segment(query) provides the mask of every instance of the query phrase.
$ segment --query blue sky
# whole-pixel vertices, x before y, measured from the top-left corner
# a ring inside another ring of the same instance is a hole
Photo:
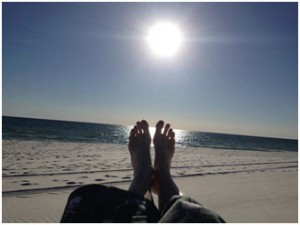
[[[153,127],[160,118],[170,123],[174,128],[203,131],[277,137],[298,138],[298,35],[298,14],[297,2],[293,3],[2,3],[3,13],[2,49],[3,57],[2,90],[3,115],[130,125],[141,119],[147,119]],[[179,27],[184,36],[184,41],[177,55],[170,59],[156,57],[150,50],[145,37],[152,25],[159,21],[170,21]]]

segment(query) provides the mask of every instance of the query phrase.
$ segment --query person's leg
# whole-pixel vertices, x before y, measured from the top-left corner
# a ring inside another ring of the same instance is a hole
[[[88,223],[111,222],[125,223],[136,222],[157,222],[161,216],[154,204],[138,194],[128,191],[113,187],[95,184],[86,185],[76,189],[70,194],[61,219],[60,223]]]
[[[214,212],[204,207],[199,203],[191,198],[178,195],[180,194],[179,190],[170,173],[171,161],[175,151],[175,135],[169,124],[166,125],[162,134],[162,130],[164,125],[164,121],[159,121],[156,126],[156,130],[154,138],[155,156],[154,169],[152,183],[152,188],[153,192],[158,194],[159,198],[159,210],[162,216],[159,222],[166,223],[172,223],[177,222],[185,223],[189,222],[208,223],[225,222],[224,219]]]
[[[176,195],[171,198],[171,200],[167,205],[162,213],[162,216],[159,221],[161,223],[217,223],[224,223],[225,221],[221,216],[209,209],[200,204],[200,203],[189,197]]]
[[[150,136],[148,123],[144,120],[137,123],[131,131],[129,139],[129,144],[128,146],[131,158],[131,160],[134,172],[134,177],[132,182],[129,188],[129,191],[136,193],[140,195],[144,196],[147,191],[151,189],[151,177],[152,169],[151,165],[150,148],[151,138]]]
[[[134,172],[134,178],[129,188],[129,191],[127,191],[112,187],[108,187],[101,185],[87,185],[79,188],[72,192],[69,198],[62,217],[61,222],[78,222],[92,223],[101,222],[157,222],[159,218],[159,213],[154,204],[143,197],[143,196],[150,188],[152,168],[151,166],[150,149],[150,144],[151,140],[148,125],[146,121],[137,122],[136,126],[132,130],[129,139],[129,150],[131,157],[132,164]]]
[[[175,134],[171,128],[169,124],[166,125],[162,134],[162,130],[164,125],[164,121],[159,121],[156,125],[156,129],[153,142],[154,142],[155,153],[155,157],[153,177],[153,191],[158,194],[159,200],[159,211],[162,212],[164,208],[168,203],[172,197],[179,194],[179,190],[177,186],[173,180],[170,171],[171,165],[171,161],[175,151]]]

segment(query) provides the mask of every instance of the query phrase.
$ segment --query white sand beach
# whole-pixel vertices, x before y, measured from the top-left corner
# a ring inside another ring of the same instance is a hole
[[[298,223],[298,152],[255,151],[189,148],[177,148],[173,160],[171,172],[178,186],[183,193],[193,198],[218,213],[228,222],[250,223],[254,222],[283,223]],[[69,194],[76,188],[82,185],[94,183],[115,186],[123,189],[127,189],[132,178],[132,172],[129,155],[126,145],[114,144],[104,144],[46,141],[29,141],[3,140],[2,145],[3,153],[2,167],[3,175],[2,182],[3,186],[2,195],[2,222],[59,222]]]

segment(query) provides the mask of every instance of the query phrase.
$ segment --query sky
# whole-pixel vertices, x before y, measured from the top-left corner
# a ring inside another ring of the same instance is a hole
[[[175,129],[298,139],[298,13],[297,2],[291,3],[236,3],[200,3],[133,3],[62,3],[58,2],[46,3],[25,3],[11,2],[2,4],[2,115],[38,118],[129,125],[134,124],[137,120],[146,119],[152,127],[160,119],[170,123]],[[183,36],[183,42],[176,55],[170,58],[160,57],[152,53],[146,40],[147,33],[154,24],[161,21],[167,21],[177,25]]]

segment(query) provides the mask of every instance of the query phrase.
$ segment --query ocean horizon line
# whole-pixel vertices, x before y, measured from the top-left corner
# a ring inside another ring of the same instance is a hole
[[[2,119],[3,117],[18,118],[23,119],[40,120],[44,120],[61,122],[78,123],[93,124],[97,125],[101,125],[120,126],[125,127],[134,126],[132,125],[115,124],[99,122],[83,121],[67,120],[61,119],[43,118],[20,116],[16,116],[2,115]],[[262,136],[257,135],[242,134],[230,133],[216,132],[206,131],[190,130],[174,128],[176,130],[184,131],[189,132],[194,132],[212,134],[230,135],[235,136],[243,136],[248,137],[263,138],[276,139],[287,140],[298,141],[298,137],[297,139],[282,137]]]

